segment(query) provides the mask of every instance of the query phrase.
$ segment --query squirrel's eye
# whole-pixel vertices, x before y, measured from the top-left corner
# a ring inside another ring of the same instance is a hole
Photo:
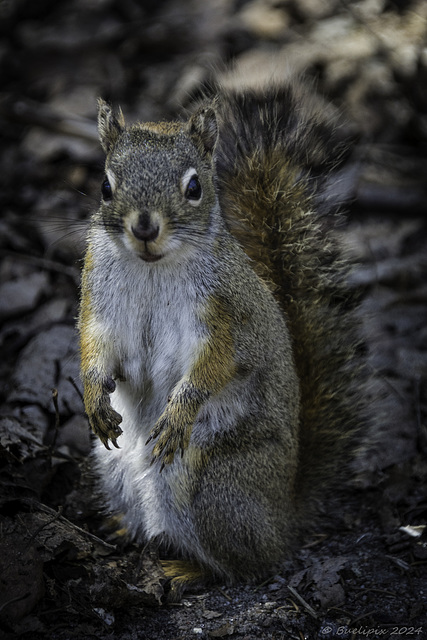
[[[185,196],[188,200],[193,201],[198,201],[201,199],[202,191],[201,185],[197,175],[193,174],[189,180],[185,190]]]
[[[109,181],[106,177],[104,181],[102,184],[101,189],[102,196],[105,202],[112,199],[112,189]]]

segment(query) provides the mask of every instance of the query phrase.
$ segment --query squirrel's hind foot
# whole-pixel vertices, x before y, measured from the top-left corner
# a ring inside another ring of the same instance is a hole
[[[208,571],[196,563],[188,560],[161,560],[161,565],[165,576],[170,582],[170,590],[167,595],[167,602],[179,602],[187,589],[197,586],[205,585],[213,579]]]
[[[124,524],[124,514],[110,515],[104,519],[100,527],[100,532],[102,533],[102,537],[110,544],[115,545],[120,549],[124,547],[131,542],[131,537],[127,528]]]

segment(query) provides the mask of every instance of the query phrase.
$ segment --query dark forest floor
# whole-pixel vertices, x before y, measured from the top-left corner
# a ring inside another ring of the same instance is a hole
[[[427,638],[427,503],[427,375],[427,3],[421,1],[347,0],[213,1],[64,0],[0,2],[0,131],[1,139],[0,298],[1,387],[0,450],[0,636],[6,638],[104,639],[255,638],[283,639],[408,637]],[[343,112],[357,137],[352,168],[343,174],[341,187],[348,198],[348,222],[341,232],[356,265],[350,284],[362,293],[362,313],[375,384],[388,395],[378,422],[381,434],[378,445],[362,459],[357,480],[338,497],[338,504],[306,538],[293,559],[265,584],[230,588],[220,585],[187,593],[179,604],[164,604],[164,583],[154,554],[131,546],[120,548],[109,541],[90,476],[90,437],[80,393],[75,323],[81,262],[88,216],[97,206],[104,159],[96,139],[95,113],[98,94],[122,107],[128,119],[155,120],[180,116],[215,70],[233,62],[260,75],[289,68],[316,80],[320,92]]]

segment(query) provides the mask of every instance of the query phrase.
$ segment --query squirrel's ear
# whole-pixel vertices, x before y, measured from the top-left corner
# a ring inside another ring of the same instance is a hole
[[[122,131],[125,125],[123,115],[121,110],[119,110],[118,116],[115,115],[110,105],[99,97],[98,102],[98,131],[101,145],[106,154],[108,153],[114,145],[119,135]]]
[[[210,107],[202,107],[192,115],[188,123],[188,132],[202,155],[211,155],[216,143],[218,135],[218,128],[216,115],[214,109]]]

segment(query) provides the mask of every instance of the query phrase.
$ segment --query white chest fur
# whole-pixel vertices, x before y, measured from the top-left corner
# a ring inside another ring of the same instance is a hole
[[[117,390],[110,396],[114,405],[116,395],[133,394],[139,411],[140,425],[148,438],[148,432],[162,411],[173,388],[189,369],[203,337],[203,328],[198,318],[206,293],[194,283],[194,271],[186,264],[148,264],[130,253],[124,257],[121,251],[116,260],[108,253],[109,266],[101,270],[107,273],[100,296],[105,299],[105,289],[108,288],[109,303],[102,311],[99,320],[111,346],[111,362],[106,366],[116,380]]]
[[[116,389],[110,396],[112,405],[123,418],[122,426],[123,432],[118,441],[120,448],[107,451],[99,441],[95,446],[95,454],[106,494],[115,510],[127,512],[126,525],[133,535],[147,534],[154,535],[169,527],[162,519],[170,517],[167,482],[156,466],[150,467],[152,445],[145,444],[151,429],[165,408],[170,394],[189,369],[203,338],[203,326],[196,318],[207,293],[194,283],[194,274],[188,264],[147,264],[135,256],[118,253],[112,242],[96,243],[104,248],[96,257],[92,278],[95,306],[102,311],[97,318],[97,329],[111,346],[105,367],[116,380]],[[108,304],[101,301],[106,300],[108,288]]]

